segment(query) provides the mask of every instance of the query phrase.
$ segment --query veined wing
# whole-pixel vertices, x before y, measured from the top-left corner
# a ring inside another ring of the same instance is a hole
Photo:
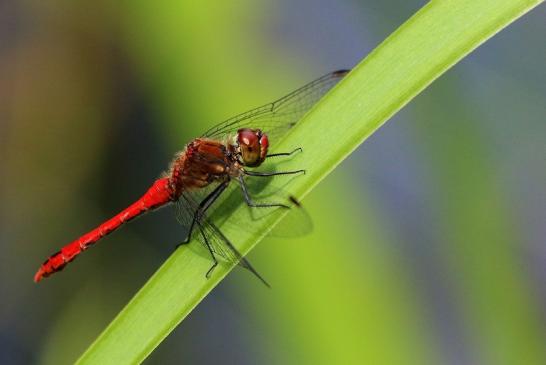
[[[335,85],[350,71],[348,70],[338,70],[323,76],[298,89],[276,101],[251,110],[231,118],[211,128],[202,135],[204,137],[217,139],[228,134],[232,134],[241,128],[259,128],[267,134],[270,140],[276,142],[292,127]]]
[[[268,287],[270,286],[265,280],[252,266],[249,262],[233,245],[230,241],[214,223],[213,224],[206,214],[196,218],[196,223],[194,227],[192,235],[208,250],[209,244],[213,254],[217,255],[229,263],[240,266],[250,271]],[[177,218],[182,225],[189,228],[191,225],[196,211],[199,206],[198,199],[201,199],[203,193],[199,194],[195,194],[191,192],[184,192],[176,204],[177,214]]]

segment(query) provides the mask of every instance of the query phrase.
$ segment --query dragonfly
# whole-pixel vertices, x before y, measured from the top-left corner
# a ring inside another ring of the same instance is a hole
[[[188,229],[186,239],[177,246],[188,244],[193,236],[206,247],[212,260],[212,265],[205,275],[208,279],[218,264],[219,257],[230,263],[247,269],[267,286],[269,285],[206,214],[233,181],[240,186],[242,197],[250,208],[289,209],[287,202],[257,202],[252,198],[245,178],[259,178],[306,173],[305,170],[281,171],[255,171],[266,159],[290,155],[303,149],[299,148],[292,151],[269,154],[269,146],[278,142],[333,86],[335,86],[350,70],[338,70],[327,74],[277,100],[228,119],[212,127],[201,136],[188,143],[183,150],[175,155],[167,171],[137,200],[112,218],[104,222],[94,229],[69,243],[53,254],[42,264],[34,277],[35,283],[61,270],[81,253],[126,223],[146,213],[167,205],[175,204],[178,221]],[[290,200],[298,206],[299,202],[291,196]]]

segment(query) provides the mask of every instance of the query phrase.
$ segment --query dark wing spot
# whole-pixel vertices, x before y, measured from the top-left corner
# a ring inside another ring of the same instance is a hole
[[[289,200],[295,205],[298,207],[301,207],[301,203],[293,196],[291,196],[293,195],[289,196]]]

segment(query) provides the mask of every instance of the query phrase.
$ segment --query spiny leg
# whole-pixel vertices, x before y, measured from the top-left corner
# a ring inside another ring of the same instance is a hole
[[[288,209],[291,209],[288,205],[280,203],[255,203],[250,196],[248,189],[244,180],[243,176],[241,175],[238,179],[242,190],[245,201],[249,207],[280,207]]]
[[[239,180],[247,205],[254,207],[276,207],[291,208],[285,204],[279,203],[267,204],[269,203],[258,204],[254,203],[250,197],[246,184],[242,176],[240,176]],[[243,169],[243,173],[248,176],[267,177],[282,175],[289,175],[303,173],[304,175],[307,171],[303,169],[291,171],[269,172],[248,171]],[[275,154],[267,155],[267,157],[288,156],[298,151],[302,151],[301,147],[287,153],[279,153]],[[295,198],[291,197],[289,198],[298,206],[300,205]]]
[[[306,170],[302,169],[300,170],[289,171],[273,172],[263,172],[251,171],[243,170],[243,174],[250,176],[267,177],[281,175],[288,175],[301,173],[305,174]]]
[[[269,154],[265,156],[268,158],[272,157],[285,156],[289,156],[299,151],[300,152],[302,152],[303,151],[301,147],[299,147],[290,152],[281,153]]]
[[[229,183],[229,179],[223,182],[201,201],[193,216],[191,225],[190,225],[186,239],[177,245],[176,244],[176,248],[182,245],[189,243],[191,239],[191,235],[193,231],[195,224],[202,216],[227,187]]]
[[[207,272],[205,276],[209,280],[210,276],[218,264],[218,262],[215,255],[213,250],[204,232],[203,228],[199,222],[197,222],[200,232],[205,243],[208,249],[213,261],[213,264]]]

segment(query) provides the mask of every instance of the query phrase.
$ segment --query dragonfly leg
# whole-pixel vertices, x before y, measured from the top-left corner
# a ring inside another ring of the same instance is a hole
[[[288,205],[280,203],[255,203],[250,196],[248,189],[242,175],[238,178],[241,187],[246,204],[251,207],[280,207],[288,209],[291,209]]]
[[[266,155],[267,158],[272,157],[285,156],[289,156],[299,151],[300,152],[302,152],[303,151],[301,147],[299,147],[290,152],[280,153],[270,154]]]
[[[176,244],[176,248],[182,245],[190,243],[192,233],[196,223],[203,215],[206,211],[214,202],[221,194],[227,187],[229,183],[229,180],[226,180],[219,185],[208,195],[203,199],[194,213],[191,225],[190,225],[186,239],[177,245]]]
[[[217,266],[218,262],[215,255],[213,250],[206,236],[200,223],[198,223],[199,229],[203,239],[208,249],[213,261],[213,264],[209,269],[205,275],[207,279],[209,279],[212,273]]]
[[[281,175],[286,175],[303,173],[304,175],[307,171],[303,169],[299,170],[290,171],[272,172],[265,172],[251,171],[243,170],[243,174],[250,176],[267,177]]]

